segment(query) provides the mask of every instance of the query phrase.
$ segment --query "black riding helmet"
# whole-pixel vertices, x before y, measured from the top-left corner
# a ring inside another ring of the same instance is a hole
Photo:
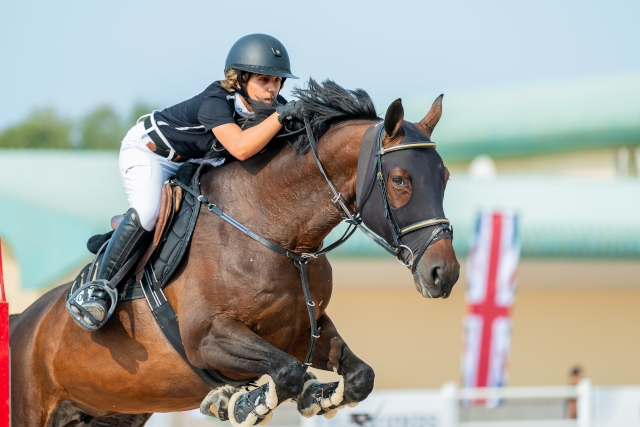
[[[290,62],[288,54],[281,42],[274,37],[264,34],[252,34],[240,38],[231,48],[228,54],[225,64],[225,73],[230,69],[235,69],[238,74],[237,80],[240,87],[240,92],[243,96],[247,96],[242,82],[241,75],[243,71],[252,73],[283,77],[283,83],[286,78],[298,79],[298,77],[292,74],[290,68]]]

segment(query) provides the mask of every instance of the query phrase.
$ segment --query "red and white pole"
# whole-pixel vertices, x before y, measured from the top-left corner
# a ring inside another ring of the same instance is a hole
[[[0,309],[0,427],[10,427],[10,367],[9,332],[9,308],[6,299],[3,274],[1,240],[0,241]]]

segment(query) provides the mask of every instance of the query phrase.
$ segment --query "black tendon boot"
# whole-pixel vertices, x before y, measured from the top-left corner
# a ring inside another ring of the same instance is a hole
[[[229,419],[233,427],[249,427],[258,424],[264,425],[270,421],[272,416],[272,410],[276,408],[278,404],[278,400],[274,382],[270,379],[268,383],[262,385],[251,391],[241,391],[233,395],[229,401],[228,410]]]
[[[205,415],[217,418],[221,421],[225,421],[229,420],[229,403],[234,394],[242,391],[238,388],[228,385],[224,385],[213,390],[208,394],[202,402],[200,408],[200,412]]]
[[[88,283],[89,287],[75,298],[68,307],[75,321],[86,330],[96,330],[105,323],[110,307],[117,301],[111,301],[111,297],[105,292],[104,287],[118,272],[139,247],[146,242],[146,238],[152,234],[145,230],[140,224],[138,215],[135,209],[131,208],[115,231],[108,244],[98,270],[96,279]]]
[[[296,398],[298,411],[304,417],[309,418],[315,415],[322,415],[326,418],[332,418],[344,405],[344,378],[336,382],[324,383],[317,380],[315,376],[310,371],[305,374],[305,381],[302,393]]]

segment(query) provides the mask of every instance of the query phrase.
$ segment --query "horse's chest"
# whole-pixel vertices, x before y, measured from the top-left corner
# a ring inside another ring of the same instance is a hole
[[[296,271],[288,280],[273,284],[256,293],[249,304],[246,314],[247,323],[256,334],[277,347],[284,350],[297,342],[303,337],[307,337],[310,326],[310,319],[299,273]],[[314,314],[317,319],[323,315],[331,295],[330,271],[328,278],[323,274],[309,275],[309,286],[314,306]],[[239,311],[246,308],[238,307]]]

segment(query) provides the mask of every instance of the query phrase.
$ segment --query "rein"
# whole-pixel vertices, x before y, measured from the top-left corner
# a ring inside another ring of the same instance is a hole
[[[306,131],[317,166],[324,177],[334,196],[331,200],[332,204],[337,204],[346,217],[344,221],[350,225],[340,238],[330,245],[320,251],[299,254],[288,250],[264,238],[227,214],[213,203],[187,185],[174,178],[171,182],[191,194],[210,211],[248,236],[261,244],[277,253],[293,260],[294,264],[300,273],[302,287],[310,320],[311,330],[310,344],[304,362],[304,371],[311,365],[317,339],[321,337],[314,311],[315,304],[311,296],[308,280],[307,269],[309,260],[318,257],[334,250],[345,242],[359,229],[367,236],[390,253],[397,257],[401,264],[411,268],[415,260],[411,249],[400,243],[400,237],[419,228],[437,225],[437,227],[423,246],[423,252],[443,230],[452,230],[447,218],[437,218],[420,222],[400,230],[393,216],[384,186],[380,156],[386,153],[381,141],[382,130],[378,133],[376,146],[376,162],[375,173],[367,187],[373,189],[373,183],[378,177],[383,195],[385,215],[388,219],[394,238],[394,245],[390,244],[375,234],[364,225],[360,215],[362,205],[353,215],[344,203],[340,193],[328,176],[318,156],[317,144],[310,125],[309,114],[305,111],[303,115],[305,127],[288,135],[300,132],[304,129]],[[403,248],[408,249],[411,254],[411,261],[405,264],[399,259]],[[397,146],[386,152],[406,148],[413,148]],[[429,146],[434,148],[435,144]]]
[[[239,222],[224,212],[214,204],[209,202],[203,195],[196,192],[186,185],[175,179],[171,181],[191,194],[210,211],[238,229],[251,238],[277,253],[293,260],[296,267],[300,273],[302,287],[305,298],[311,326],[311,335],[309,348],[304,361],[305,370],[311,365],[317,339],[320,337],[320,332],[317,326],[317,322],[314,311],[315,304],[312,299],[308,283],[307,266],[310,259],[315,258],[332,250],[339,246],[351,236],[356,229],[349,230],[338,241],[326,248],[317,252],[298,254],[283,248],[264,238]]]

